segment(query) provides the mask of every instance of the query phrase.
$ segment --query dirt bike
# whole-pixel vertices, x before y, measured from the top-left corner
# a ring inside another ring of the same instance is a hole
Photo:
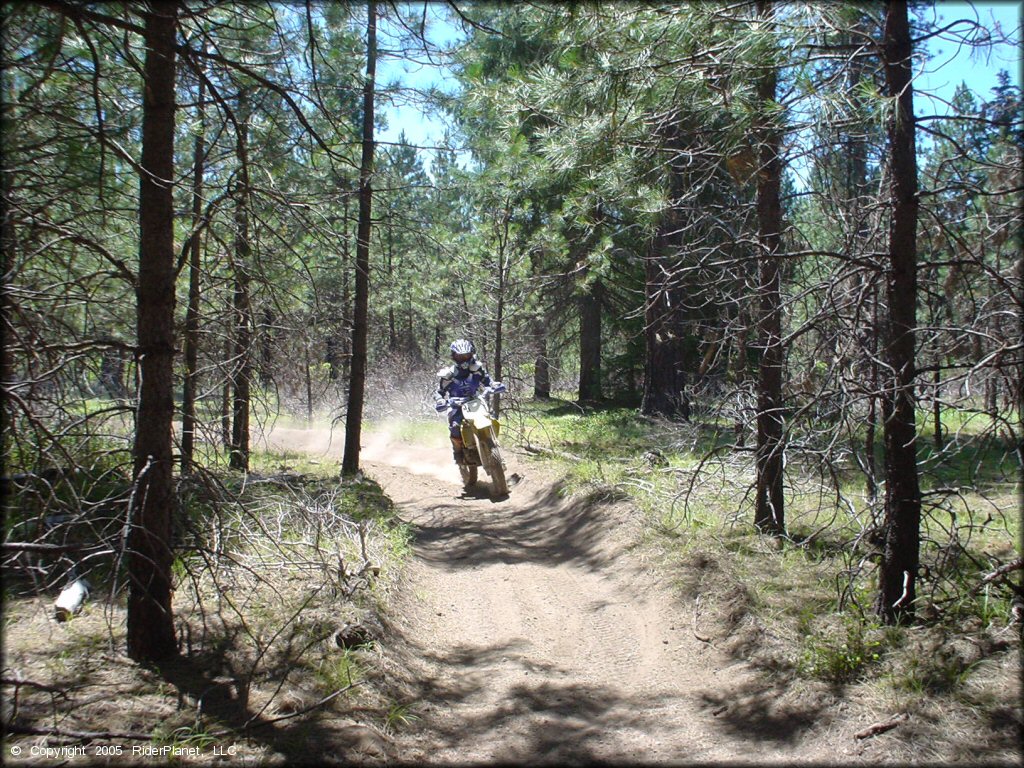
[[[505,465],[498,440],[500,423],[489,407],[489,396],[506,391],[505,384],[497,383],[484,389],[472,398],[449,398],[448,405],[460,407],[463,415],[461,429],[463,442],[462,461],[457,462],[465,489],[477,483],[478,468],[482,466],[491,479],[492,495],[503,496],[508,495],[508,485],[505,473]]]

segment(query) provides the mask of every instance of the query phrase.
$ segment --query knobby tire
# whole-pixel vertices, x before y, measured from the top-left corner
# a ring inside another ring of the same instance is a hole
[[[493,434],[481,440],[481,446],[485,448],[486,457],[482,456],[490,478],[494,495],[503,496],[508,494],[508,486],[505,473],[505,467],[500,448]]]

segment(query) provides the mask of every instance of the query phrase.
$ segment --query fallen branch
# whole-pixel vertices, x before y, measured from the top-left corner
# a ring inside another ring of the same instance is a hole
[[[79,550],[87,548],[89,545],[82,543],[58,544],[53,544],[34,542],[3,542],[0,546],[4,552],[24,552],[47,553],[59,553]]]
[[[328,703],[340,695],[360,685],[360,682],[355,682],[335,691],[311,705],[299,710],[272,719],[255,721],[250,720],[237,729],[226,729],[212,733],[211,736],[218,738],[269,725],[306,714]]]
[[[697,621],[700,598],[699,594],[695,600],[694,607],[692,627],[692,633],[697,640],[706,643],[711,643],[711,638],[703,636],[697,632]]]
[[[906,721],[910,716],[906,713],[900,713],[887,720],[873,724],[855,734],[854,737],[859,740],[868,738],[893,729],[898,726],[901,722]]]
[[[10,733],[15,733],[58,737],[88,740],[103,740],[120,739],[144,741],[152,740],[152,733],[108,731],[96,732],[71,730],[59,728],[42,728],[33,726],[8,723],[3,727]]]
[[[67,688],[58,686],[36,682],[19,677],[21,676],[9,677],[4,676],[0,679],[0,683],[13,686],[18,689],[23,686],[27,686],[47,692],[61,694],[66,696],[67,692]]]
[[[540,446],[535,446],[531,444],[526,444],[522,446],[523,450],[530,453],[558,458],[576,463],[584,460],[580,457],[570,453]]]
[[[45,728],[10,723],[4,725],[6,732],[89,740],[101,740],[120,739],[146,741],[152,740],[152,733],[106,731],[102,732],[78,731],[59,728]],[[245,723],[240,728],[217,731],[209,735],[218,738],[231,735],[276,723],[306,714],[328,703],[337,697],[361,684],[357,682],[337,690],[313,704],[298,711],[271,719]]]
[[[269,476],[252,478],[247,481],[247,485],[271,484],[279,487],[292,488],[297,485],[301,485],[309,481],[305,474],[285,473]]]
[[[1001,566],[994,571],[988,574],[983,577],[981,583],[986,584],[991,582],[1013,571],[1024,568],[1024,558],[1019,558]]]

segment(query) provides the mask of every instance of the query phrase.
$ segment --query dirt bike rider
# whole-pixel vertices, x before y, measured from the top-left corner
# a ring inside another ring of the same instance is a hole
[[[491,385],[491,379],[483,365],[476,357],[474,344],[466,339],[457,339],[449,346],[453,364],[440,370],[437,374],[440,380],[435,396],[435,408],[439,413],[448,408],[448,420],[454,460],[458,463],[462,462],[464,448],[461,432],[463,416],[460,406],[449,404],[449,398],[470,398],[476,395],[478,388]]]

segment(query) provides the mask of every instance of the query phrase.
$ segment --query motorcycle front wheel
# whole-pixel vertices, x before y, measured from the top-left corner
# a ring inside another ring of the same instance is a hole
[[[507,495],[509,491],[505,473],[505,466],[497,440],[492,435],[484,439],[488,442],[487,459],[487,471],[491,478],[491,484],[494,495],[501,496]]]

